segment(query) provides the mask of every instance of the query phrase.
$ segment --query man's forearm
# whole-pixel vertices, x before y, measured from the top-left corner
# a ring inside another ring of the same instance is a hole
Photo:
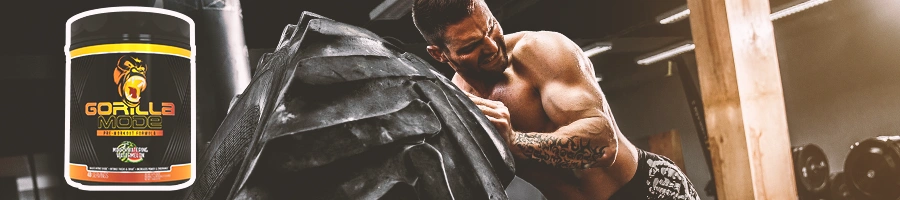
[[[611,147],[617,147],[616,142],[615,135],[608,126],[599,125],[595,123],[604,123],[600,120],[594,120],[584,119],[572,123],[552,133],[515,133],[515,140],[512,148],[518,148],[517,157],[533,160],[542,163],[560,168],[583,169],[597,167],[602,159],[614,159],[616,149]]]

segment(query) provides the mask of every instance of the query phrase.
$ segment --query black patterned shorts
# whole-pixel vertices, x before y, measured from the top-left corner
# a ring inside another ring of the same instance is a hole
[[[663,156],[655,154],[638,149],[639,154],[637,171],[633,178],[615,193],[610,199],[613,200],[638,200],[642,199],[655,200],[699,200],[700,198],[693,185],[684,173],[669,159]]]

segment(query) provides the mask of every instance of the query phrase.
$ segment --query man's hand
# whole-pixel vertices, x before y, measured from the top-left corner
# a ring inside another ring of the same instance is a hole
[[[478,107],[487,117],[490,121],[500,133],[500,134],[504,139],[507,144],[510,148],[514,147],[513,142],[515,139],[515,134],[512,129],[509,110],[502,102],[485,99],[471,94],[467,92],[464,92]]]

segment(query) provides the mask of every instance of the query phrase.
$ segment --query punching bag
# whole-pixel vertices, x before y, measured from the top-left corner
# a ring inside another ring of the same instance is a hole
[[[159,0],[153,5],[182,13],[190,17],[195,22],[196,30],[196,43],[197,93],[197,134],[198,150],[203,149],[222,122],[229,108],[229,104],[234,97],[242,92],[249,83],[251,76],[248,54],[245,42],[240,3],[238,0]]]

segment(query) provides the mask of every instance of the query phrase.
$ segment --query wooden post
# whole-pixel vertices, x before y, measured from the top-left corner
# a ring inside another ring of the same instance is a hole
[[[770,13],[769,0],[688,0],[688,7],[691,11],[690,21],[697,60],[700,83],[708,129],[709,140],[718,197],[725,200],[738,199],[796,199],[797,195],[792,168],[791,152],[785,112],[783,94],[772,24],[768,17]]]
[[[657,154],[667,157],[671,160],[683,171],[685,170],[684,161],[684,157],[682,147],[681,139],[679,133],[674,129],[669,131],[656,134],[649,136],[648,141],[649,147],[648,151]]]

